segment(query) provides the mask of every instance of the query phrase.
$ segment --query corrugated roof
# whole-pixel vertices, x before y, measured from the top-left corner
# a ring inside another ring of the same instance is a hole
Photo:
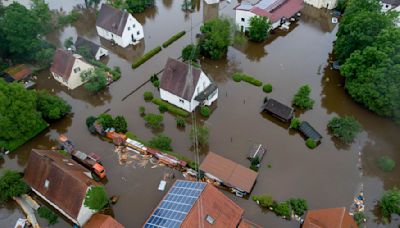
[[[30,154],[27,166],[25,170],[24,179],[25,182],[57,206],[71,217],[77,219],[78,214],[85,198],[87,188],[91,186],[101,185],[88,177],[84,172],[91,173],[89,171],[77,163],[73,160],[66,157],[55,151],[49,150],[39,150],[33,149]],[[48,181],[48,187],[45,186],[46,181]]]
[[[193,81],[192,86],[189,85],[187,81],[188,79],[188,74],[189,68],[188,64],[179,61],[171,58],[168,58],[166,65],[165,65],[162,77],[161,76],[160,88],[180,97],[190,102],[192,98],[195,91],[195,88],[200,77],[201,70],[195,67],[192,67],[192,73]]]
[[[100,47],[100,46],[94,43],[79,36],[78,37],[74,45],[77,50],[81,48],[88,48],[88,49],[93,57],[96,55]]]
[[[57,49],[54,56],[52,66],[51,65],[50,71],[56,74],[61,76],[64,80],[68,81],[69,78],[71,74],[73,65],[74,65],[76,59],[73,54],[74,53],[65,50],[59,49]]]
[[[350,216],[345,207],[341,208],[331,208],[327,209],[309,210],[306,215],[302,228],[356,228],[358,227],[355,222],[352,216]]]
[[[96,21],[96,26],[98,26],[119,36],[121,36],[123,32],[126,25],[129,14],[128,12],[118,9],[114,8],[111,6],[107,4],[102,4],[97,18]]]
[[[262,109],[273,114],[278,116],[278,117],[283,119],[286,120],[286,121],[291,119],[293,115],[293,108],[290,107],[283,104],[276,100],[271,98],[266,101],[262,107]]]
[[[85,224],[83,228],[124,228],[124,226],[120,224],[120,223],[110,216],[109,215],[99,214],[95,214],[95,215],[91,217],[89,221]]]
[[[14,80],[18,81],[23,79],[27,77],[32,74],[32,71],[27,65],[23,64],[19,64],[14,66],[13,66],[6,69],[5,72],[9,74]]]
[[[209,152],[203,161],[200,166],[200,170],[210,174],[216,177],[224,182],[224,184],[229,185],[233,187],[238,188],[249,193],[252,189],[255,183],[258,174],[254,171],[221,156],[212,152]]]
[[[299,127],[299,130],[308,138],[310,138],[317,142],[321,140],[322,139],[322,135],[317,132],[308,122],[304,121],[302,121]]]

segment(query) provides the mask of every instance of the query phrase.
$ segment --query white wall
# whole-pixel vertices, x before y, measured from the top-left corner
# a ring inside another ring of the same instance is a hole
[[[84,83],[81,79],[80,74],[84,71],[92,69],[95,67],[85,62],[80,59],[81,57],[77,58],[76,58],[74,63],[72,67],[71,74],[68,80],[69,81],[65,81],[63,77],[52,72],[53,78],[69,88],[70,89],[74,89]],[[76,72],[73,70],[76,69]]]
[[[167,91],[160,88],[160,98],[163,100],[167,101],[172,104],[189,112],[193,111],[192,110],[190,102],[179,97]]]
[[[248,11],[240,10],[234,10],[236,11],[235,16],[236,25],[238,26],[238,30],[243,32],[248,30],[248,29],[250,26],[250,18],[254,16],[257,16],[253,13]],[[245,20],[243,21],[242,22],[242,17]]]
[[[90,209],[84,205],[84,201],[83,201],[79,212],[77,218],[78,225],[83,226],[92,216],[96,211]],[[91,189],[91,188],[92,187],[88,187],[86,193]]]
[[[203,0],[208,4],[216,4],[220,2],[220,0]]]
[[[337,3],[338,0],[304,0],[304,2],[317,8],[321,8],[334,9],[336,7]]]
[[[108,50],[104,49],[105,48],[100,47],[97,52],[95,56],[96,61],[97,60],[101,60],[99,59],[103,56],[108,56],[109,52],[108,54]]]

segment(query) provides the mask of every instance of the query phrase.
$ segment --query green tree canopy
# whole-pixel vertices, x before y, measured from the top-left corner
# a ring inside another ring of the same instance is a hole
[[[158,129],[161,128],[163,119],[163,117],[164,116],[160,115],[149,113],[144,116],[144,120],[145,120],[147,125],[152,128],[154,129]]]
[[[149,145],[152,147],[162,150],[170,151],[172,150],[171,145],[172,141],[168,136],[161,134],[155,136],[149,141]]]
[[[93,210],[98,211],[104,208],[109,202],[109,200],[106,192],[103,186],[97,186],[90,188],[90,189],[86,194],[86,195],[84,203],[85,206]]]
[[[83,71],[80,76],[81,76],[81,80],[85,82],[84,87],[90,92],[97,92],[105,88],[107,84],[106,74],[104,69],[100,68],[95,68],[95,70],[91,70]]]
[[[28,192],[30,187],[21,180],[22,176],[17,172],[12,170],[6,170],[3,175],[0,179],[0,203],[3,203],[9,200],[13,197],[15,196],[19,196]]]
[[[119,133],[123,133],[127,132],[127,123],[124,117],[122,116],[119,116],[115,117],[113,121],[113,125],[115,129],[115,131]]]
[[[41,113],[43,118],[50,120],[54,120],[59,119],[71,111],[71,106],[65,101],[61,98],[50,94],[46,91],[42,90],[37,92],[37,110]]]
[[[339,138],[342,142],[347,143],[351,143],[360,132],[361,132],[362,128],[359,122],[355,120],[355,118],[350,116],[347,116],[343,117],[335,117],[330,120],[328,124],[328,128],[332,131],[333,135]]]
[[[250,18],[250,22],[249,35],[250,40],[254,41],[255,42],[261,42],[265,40],[267,38],[269,30],[270,30],[271,26],[269,22],[266,17],[260,16],[254,16]]]
[[[182,51],[182,59],[186,61],[190,60],[191,61],[196,61],[199,57],[200,52],[198,46],[192,44],[188,44],[190,45],[185,46],[183,50]]]
[[[301,86],[294,96],[292,100],[292,104],[302,109],[312,109],[315,101],[310,98],[311,88],[309,85],[304,85],[302,86]]]
[[[391,215],[392,214],[396,214],[400,215],[400,191],[396,187],[392,189],[384,192],[379,203],[380,208],[383,216],[390,219]]]
[[[200,29],[204,37],[199,41],[200,50],[201,54],[212,59],[220,59],[227,53],[228,47],[232,42],[232,34],[231,36],[233,26],[230,20],[226,18],[216,18],[205,23]]]
[[[155,3],[155,1],[153,0],[126,0],[125,3],[127,10],[131,13],[140,13],[144,12],[146,8],[153,7]]]
[[[113,118],[110,114],[104,113],[103,113],[98,116],[97,121],[102,125],[104,129],[111,128],[113,127],[114,122]]]

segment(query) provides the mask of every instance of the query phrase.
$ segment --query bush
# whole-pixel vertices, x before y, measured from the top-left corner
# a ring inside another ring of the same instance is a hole
[[[309,96],[311,92],[311,89],[309,85],[302,85],[294,96],[292,100],[292,104],[302,109],[312,109],[314,104],[314,100],[312,100]]]
[[[272,91],[273,88],[271,84],[266,84],[263,86],[263,90],[266,94],[267,93],[273,92]]]
[[[167,47],[180,38],[186,34],[186,32],[184,31],[182,31],[178,33],[173,36],[165,42],[162,45],[163,48],[166,48]]]
[[[37,96],[37,110],[41,113],[43,118],[45,119],[52,120],[56,120],[61,118],[67,114],[71,111],[71,107],[66,101],[61,98],[57,96],[52,95],[48,92],[44,90],[43,90],[36,92]]]
[[[167,107],[168,111],[171,113],[185,118],[189,116],[190,114],[189,112],[167,102],[160,99],[153,99],[152,102],[158,106],[163,105],[166,107]]]
[[[355,221],[360,228],[361,226],[361,225],[367,221],[367,216],[362,212],[355,212],[353,216]]]
[[[126,132],[126,134],[125,134],[127,138],[131,139],[135,139],[133,140],[137,139],[137,136],[135,135],[131,132]]]
[[[21,174],[15,171],[11,170],[6,170],[3,175],[0,179],[0,203],[3,203],[11,199],[12,197],[19,196],[28,192],[29,191],[29,187],[26,183],[21,180],[22,178]]]
[[[260,16],[254,16],[250,18],[250,20],[249,37],[251,41],[257,42],[261,42],[265,40],[267,38],[269,30],[270,30],[271,26],[270,22],[269,21],[266,17]]]
[[[127,123],[124,117],[122,116],[117,116],[113,121],[113,126],[116,132],[120,133],[124,133],[127,132]]]
[[[152,147],[162,150],[172,151],[170,150],[172,150],[171,146],[172,140],[167,136],[160,134],[161,135],[157,135],[150,140],[149,142],[149,146]]]
[[[299,118],[295,117],[294,116],[291,120],[290,127],[292,129],[298,129],[301,123],[301,120]]]
[[[72,37],[68,37],[68,38],[64,40],[64,47],[67,49],[71,48],[74,44],[73,39]]]
[[[139,109],[139,113],[140,115],[144,115],[145,113],[145,107],[144,106],[140,106]]]
[[[113,128],[114,120],[113,122],[113,117],[109,114],[103,113],[98,116],[97,121],[99,121],[99,122],[103,127],[105,129],[109,128]]]
[[[292,210],[293,210],[296,215],[301,216],[303,215],[306,210],[307,212],[308,206],[306,200],[298,198],[293,198],[288,201]]]
[[[161,51],[163,49],[159,46],[155,48],[146,53],[132,64],[132,68],[135,69],[148,60]]]
[[[97,119],[97,118],[93,116],[88,116],[90,117],[87,117],[86,121],[86,125],[88,128],[92,127],[95,122]]]
[[[231,32],[234,25],[229,19],[225,18],[217,18],[212,20],[205,22],[203,26],[201,26],[200,30],[203,34],[203,38],[199,40],[199,45],[200,51],[203,55],[212,59],[220,59],[226,55],[229,46],[232,42],[232,36]]]
[[[361,132],[362,128],[359,122],[355,120],[355,118],[350,116],[347,116],[343,117],[335,117],[330,120],[328,124],[328,128],[332,131],[333,135],[339,138],[342,142],[347,143],[351,143],[360,132]]]
[[[42,206],[37,210],[39,217],[43,218],[47,220],[49,225],[53,225],[57,223],[58,223],[58,218],[57,214],[52,211],[48,208],[44,206]]]
[[[209,117],[210,115],[210,108],[206,106],[201,106],[200,110],[200,114],[205,117]]]
[[[274,210],[276,214],[276,215],[280,216],[284,216],[285,218],[289,218],[290,216],[290,206],[288,202],[281,202],[283,203],[279,203],[275,206]]]
[[[163,116],[155,114],[150,113],[145,115],[144,120],[145,120],[147,125],[152,128],[154,129],[158,129],[161,128],[162,122],[163,120]]]
[[[251,84],[256,86],[258,87],[262,86],[262,82],[258,80],[251,76],[247,75],[243,73],[234,73],[232,77],[233,77],[233,80],[237,82],[244,81]]]
[[[164,104],[162,104],[158,106],[159,111],[162,113],[166,112],[167,110],[168,112],[168,109],[166,105]]]
[[[112,74],[112,80],[115,81],[116,81],[121,78],[121,72],[120,67],[116,66],[112,67],[114,68],[112,69],[106,65],[101,62],[94,59],[90,53],[90,51],[88,48],[87,50],[83,49],[85,51],[78,49],[78,53],[84,57],[89,63],[99,68],[100,68],[106,72],[110,72],[108,73]],[[89,53],[84,53],[87,51]],[[85,48],[84,46],[83,48]]]
[[[234,73],[232,77],[235,82],[240,82],[242,79],[242,75],[239,73]]]
[[[87,70],[82,72],[80,76],[82,81],[85,82],[84,87],[84,88],[90,92],[97,92],[103,89],[107,86],[107,82],[106,73],[104,69],[98,68],[93,69],[95,70]]]
[[[383,171],[387,172],[391,171],[395,168],[396,162],[394,160],[387,156],[382,156],[377,160],[377,164],[379,168]]]
[[[259,168],[260,160],[258,156],[255,157],[251,159],[251,164],[250,169],[252,169],[254,171],[258,172]]]
[[[268,208],[273,206],[274,205],[274,201],[272,197],[268,195],[256,195],[252,196],[253,201],[257,202],[258,201],[260,206],[266,209],[268,209]]]
[[[182,58],[185,61],[191,60],[189,61],[195,61],[200,58],[199,57],[200,54],[198,46],[191,44],[189,44],[182,49],[182,54],[181,52]]]
[[[145,91],[143,95],[145,101],[151,101],[153,98],[153,93],[149,91]]]
[[[308,138],[305,143],[306,143],[307,147],[311,149],[313,149],[317,147],[317,143],[311,138]]]
[[[179,117],[177,117],[176,120],[177,127],[185,127],[186,123],[185,125],[185,120],[183,118]]]
[[[198,144],[201,146],[205,146],[208,145],[209,131],[207,127],[203,126],[198,126],[196,131],[195,132],[193,127],[190,133],[190,138],[193,142],[196,135],[197,135]]]
[[[392,189],[384,192],[382,196],[379,204],[383,217],[389,219],[391,218],[391,214],[396,214],[400,215],[400,191],[396,187]]]
[[[91,187],[89,190],[86,194],[84,202],[84,205],[89,208],[93,210],[98,211],[102,209],[107,205],[108,205],[109,201],[107,194],[104,187],[102,186],[94,186],[96,187]]]
[[[152,83],[154,87],[159,88],[160,84],[160,81],[158,80],[154,81]]]

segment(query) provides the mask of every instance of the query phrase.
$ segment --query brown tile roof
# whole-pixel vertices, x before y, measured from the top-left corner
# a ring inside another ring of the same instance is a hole
[[[261,228],[263,227],[259,225],[254,223],[253,222],[246,219],[242,219],[241,223],[239,224],[238,228]]]
[[[119,9],[114,8],[111,6],[106,4],[102,4],[101,8],[98,15],[96,22],[96,26],[98,26],[102,28],[119,36],[122,36],[127,20],[129,13]]]
[[[54,56],[53,61],[53,63],[50,69],[50,71],[62,77],[67,81],[69,78],[71,74],[72,68],[74,64],[76,59],[72,53],[65,50],[57,49]]]
[[[14,80],[18,81],[23,79],[28,76],[32,74],[32,70],[27,66],[24,64],[19,64],[17,65],[16,65],[6,69],[5,72],[9,74]]]
[[[201,227],[208,228],[216,228],[237,227],[244,213],[244,210],[234,202],[226,196],[215,187],[210,184],[207,184],[200,196],[195,203],[189,213],[186,217],[181,226],[183,228]],[[211,224],[204,219],[209,215],[214,219],[214,224]],[[200,214],[199,211],[200,207],[202,209]],[[199,215],[201,215],[201,220],[199,220]],[[198,223],[201,221],[201,224]]]
[[[110,216],[109,215],[99,214],[95,214],[95,215],[91,217],[89,221],[85,224],[83,228],[124,228],[124,226],[120,224],[120,223]]]
[[[346,208],[342,207],[343,208],[331,208],[327,209],[309,210],[306,215],[302,228],[356,228],[358,227],[355,222],[353,218],[347,212]]]
[[[195,67],[192,67],[193,85],[191,86],[187,83],[189,67],[188,64],[179,61],[171,58],[169,58],[164,68],[163,74],[161,78],[160,88],[180,97],[190,102],[192,98],[195,91],[195,88],[200,77],[201,70]]]
[[[256,180],[258,174],[254,171],[223,157],[210,151],[203,161],[200,166],[200,170],[210,174],[218,178],[223,181],[225,185],[231,186],[242,190],[250,193],[253,187]]]
[[[89,171],[71,159],[69,159],[55,151],[49,150],[39,150],[33,149],[30,154],[27,166],[25,170],[24,181],[33,188],[73,218],[77,218],[80,209],[85,197],[87,188],[94,185],[100,185],[86,175],[84,172],[90,173]],[[45,181],[48,180],[49,184],[47,188],[45,186]]]

